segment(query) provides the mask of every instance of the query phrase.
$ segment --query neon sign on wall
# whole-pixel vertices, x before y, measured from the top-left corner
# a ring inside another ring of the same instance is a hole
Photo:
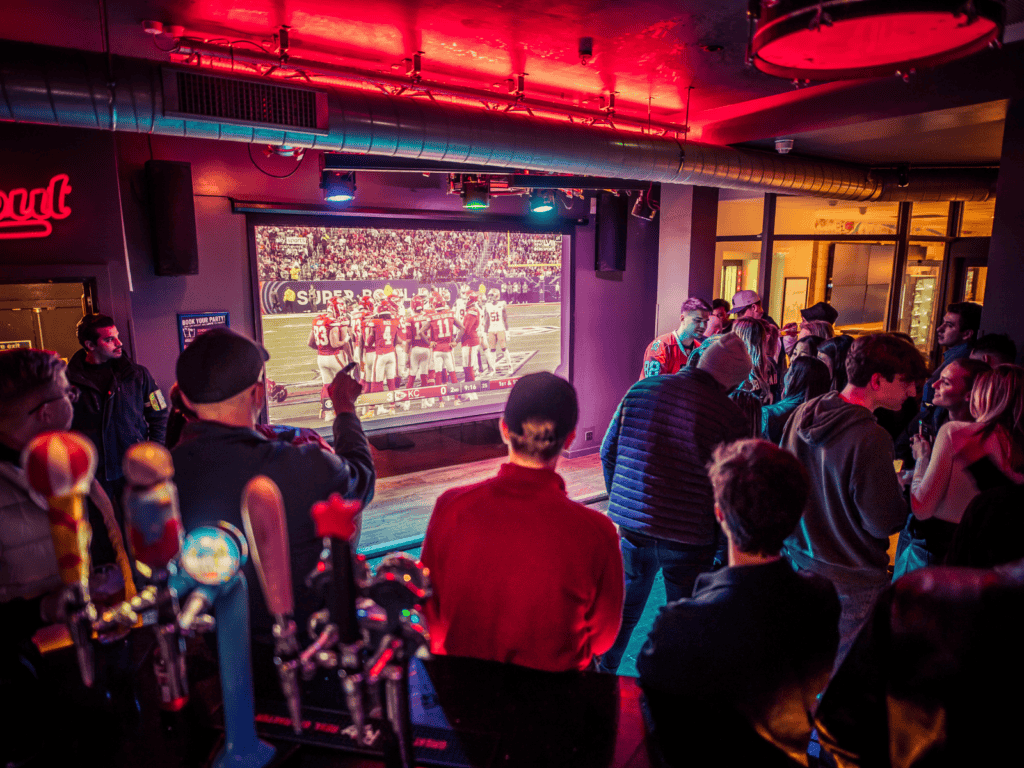
[[[72,190],[67,174],[55,174],[46,187],[33,189],[17,188],[7,192],[0,190],[0,239],[27,239],[48,237],[52,232],[51,219],[61,220],[67,218],[72,212],[65,199]]]

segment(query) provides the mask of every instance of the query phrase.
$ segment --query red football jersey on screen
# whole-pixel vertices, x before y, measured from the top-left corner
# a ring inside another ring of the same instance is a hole
[[[368,316],[362,318],[363,344],[364,349],[368,350],[373,347],[373,319]]]
[[[464,328],[462,339],[462,346],[476,346],[480,344],[479,334],[480,312],[478,307],[472,306],[466,310],[462,320]]]
[[[405,331],[407,339],[411,340],[411,346],[416,347],[428,347],[429,343],[428,339],[422,338],[417,331],[418,327],[424,323],[428,322],[428,317],[423,312],[407,317],[405,321],[406,325]]]
[[[337,349],[331,345],[330,338],[330,334],[331,328],[337,326],[337,321],[327,315],[320,315],[314,320],[312,328],[313,338],[319,355],[334,355]]]
[[[442,309],[433,316],[430,321],[430,329],[431,337],[435,344],[435,351],[444,352],[450,352],[452,349],[452,340],[454,333],[455,325],[454,315],[450,309]]]
[[[353,343],[357,345],[362,345],[362,336],[363,324],[361,315],[356,314],[351,317],[351,326],[352,336],[354,340]]]
[[[375,318],[370,325],[371,331],[372,342],[374,350],[377,354],[386,354],[394,352],[396,340],[399,328],[399,320],[391,318]]]

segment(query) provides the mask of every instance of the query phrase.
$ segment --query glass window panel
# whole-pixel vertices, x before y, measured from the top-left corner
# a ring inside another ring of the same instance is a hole
[[[717,242],[716,255],[715,296],[731,302],[734,294],[739,290],[756,290],[761,246],[758,241],[744,241],[740,242]]]
[[[717,236],[757,235],[761,233],[763,221],[763,195],[759,194],[753,198],[720,200],[718,208],[717,231]],[[725,194],[728,190],[721,190],[721,194]]]
[[[906,271],[902,279],[899,315],[895,324],[896,330],[906,333],[911,337],[917,347],[926,353],[931,349],[936,326],[941,310],[938,292],[945,244],[930,242],[911,242],[909,246]]]
[[[897,229],[898,203],[873,203],[831,200],[815,197],[780,196],[777,200],[775,231],[776,235],[796,235],[819,234],[825,237],[833,235],[859,235],[871,234],[894,237]]]
[[[827,246],[819,241],[795,241],[777,240],[774,244],[774,255],[772,269],[772,288],[766,310],[782,325],[788,322],[800,322],[799,310],[824,299],[828,259]]]
[[[985,290],[987,281],[987,266],[974,266],[966,269],[964,284],[963,301],[972,301],[980,304],[984,303]]]
[[[933,236],[944,237],[946,233],[949,206],[949,202],[913,202],[910,229],[910,236]]]
[[[963,221],[961,229],[961,237],[990,237],[992,233],[992,225],[994,217],[995,198],[982,202],[965,202],[964,207]]]
[[[835,327],[849,331],[871,332],[883,330],[884,326],[886,305],[896,245],[860,243],[833,243],[831,247],[832,262],[830,302],[839,314]]]

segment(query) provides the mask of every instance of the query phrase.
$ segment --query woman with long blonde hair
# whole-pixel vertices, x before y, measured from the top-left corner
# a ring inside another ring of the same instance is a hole
[[[1024,442],[1024,367],[1003,364],[977,375],[971,392],[970,411],[975,422],[949,421],[939,429],[933,448],[924,435],[915,435],[912,439],[912,449],[916,464],[911,485],[911,505],[914,516],[919,520],[933,519],[954,525],[959,523],[968,504],[980,493],[967,466],[984,457],[988,457],[998,469],[1016,482],[1024,482]],[[929,543],[930,562],[935,562],[945,555]],[[898,562],[896,576],[902,575]]]
[[[746,317],[741,317],[733,322],[733,331],[744,343],[750,356],[753,366],[750,376],[739,388],[756,393],[762,405],[773,403],[773,389],[778,386],[779,376],[774,360],[778,354],[778,331],[763,320]]]

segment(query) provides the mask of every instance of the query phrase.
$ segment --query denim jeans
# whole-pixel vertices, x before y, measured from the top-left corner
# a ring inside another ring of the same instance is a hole
[[[614,645],[602,657],[599,664],[600,669],[607,672],[615,672],[630,641],[633,630],[642,615],[654,581],[659,569],[663,571],[668,603],[692,595],[695,581],[700,573],[710,570],[716,550],[715,544],[704,546],[690,546],[624,530],[619,533],[625,576],[625,595],[622,624]]]
[[[833,582],[839,598],[841,610],[838,628],[839,634],[839,644],[833,668],[833,676],[839,668],[871,613],[879,595],[883,592],[887,585],[869,586],[855,586]]]

